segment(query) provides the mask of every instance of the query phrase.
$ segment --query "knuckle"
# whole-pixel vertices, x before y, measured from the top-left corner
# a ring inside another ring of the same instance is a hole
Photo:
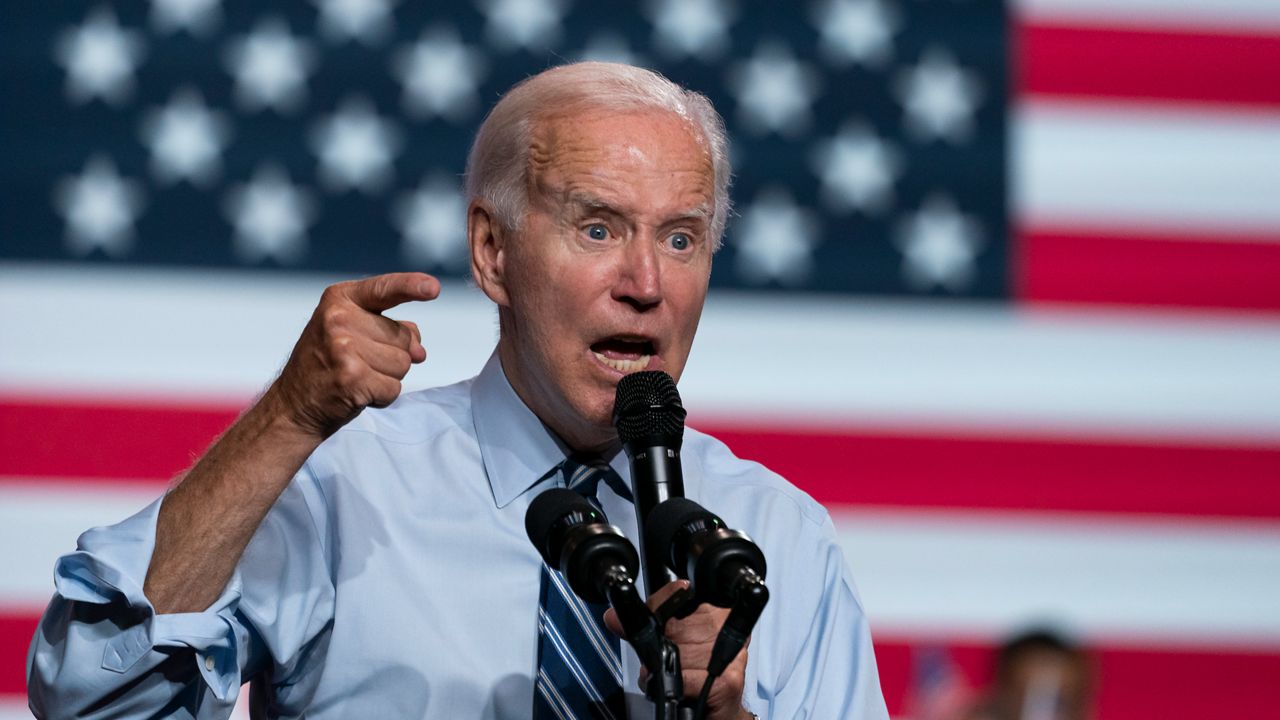
[[[401,324],[395,325],[395,344],[402,349],[406,350],[412,345],[413,339],[413,333]]]
[[[335,379],[338,386],[343,389],[350,389],[356,387],[359,383],[363,374],[363,369],[360,362],[353,356],[349,355],[345,355],[338,359],[335,366]]]
[[[354,347],[354,337],[344,334],[337,334],[329,337],[327,342],[328,350],[336,365],[341,366],[343,362],[355,359],[357,354]]]
[[[339,304],[333,304],[326,306],[321,314],[321,321],[326,328],[331,330],[340,327],[345,323],[347,314],[346,308]]]
[[[327,286],[324,290],[321,295],[322,304],[337,302],[340,297],[344,294],[346,289],[351,284],[348,282],[340,282]]]

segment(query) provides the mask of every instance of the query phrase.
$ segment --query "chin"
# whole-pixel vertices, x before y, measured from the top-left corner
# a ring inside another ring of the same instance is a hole
[[[589,386],[576,388],[576,395],[570,398],[569,405],[574,414],[583,425],[590,427],[595,434],[615,434],[612,419],[617,383],[601,384],[593,384]]]
[[[614,433],[612,417],[614,402],[614,397],[611,392],[607,398],[598,398],[588,407],[582,409],[580,415],[588,424],[608,433]]]

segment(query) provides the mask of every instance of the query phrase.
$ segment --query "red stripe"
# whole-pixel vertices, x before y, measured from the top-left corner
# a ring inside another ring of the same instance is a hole
[[[1076,231],[1054,228],[1038,228],[1018,233],[1017,292],[1021,299],[1032,301],[1066,302],[1260,310],[1271,311],[1280,310],[1280,236],[1238,239],[1218,239],[1208,236],[1144,235],[1121,231]]]
[[[1237,447],[1115,443],[1024,438],[927,435],[902,433],[799,431],[710,427],[709,431],[729,444],[741,456],[758,461],[787,477],[822,503],[924,507],[1009,509],[1280,518],[1280,447]]]
[[[28,613],[0,612],[0,694],[26,694],[26,654],[38,624],[38,617]]]
[[[1159,718],[1170,720],[1216,718],[1256,718],[1275,716],[1275,682],[1280,676],[1280,648],[1269,652],[1248,652],[1235,648],[1171,648],[1157,649],[1121,646],[1106,646],[1090,649],[1095,679],[1097,720],[1128,720],[1132,718]],[[912,685],[912,650],[929,644],[878,637],[875,646],[882,687],[892,715],[902,714]],[[952,642],[945,645],[959,672],[972,687],[982,688],[990,681],[995,648],[991,645],[969,642]]]
[[[1134,30],[1025,23],[1017,26],[1020,92],[1043,95],[1185,101],[1271,106],[1280,104],[1280,35]]]
[[[696,425],[725,440],[740,456],[759,461],[792,480],[822,503],[919,507],[948,507],[1280,518],[1280,446],[1164,444],[1155,442],[981,436],[956,432],[913,433],[819,427],[786,430],[706,419]],[[25,399],[20,401],[0,399],[0,476],[19,478],[69,478],[165,481],[182,470],[235,416],[238,409]]]
[[[195,457],[236,418],[240,408],[229,407],[151,404],[147,405],[120,402],[0,398],[0,475],[16,476],[166,480],[189,467]]]

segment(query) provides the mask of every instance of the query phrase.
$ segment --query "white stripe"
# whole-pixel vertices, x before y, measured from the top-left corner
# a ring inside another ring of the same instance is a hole
[[[591,617],[591,610],[586,605],[571,589],[559,574],[548,569],[544,566],[544,571],[548,572],[554,587],[566,603],[593,645],[605,660],[610,669],[621,685],[622,680],[621,669],[621,660],[614,653],[609,639]]]
[[[576,489],[577,487],[586,475],[591,469],[589,466],[584,465],[580,465],[571,475],[567,483],[568,488]]]
[[[0,265],[0,334],[6,349],[0,356],[0,388],[71,392],[115,393],[127,397],[170,396],[242,400],[256,394],[275,376],[307,321],[325,285],[342,278],[315,275],[301,276],[206,272],[60,270],[38,265],[4,263]],[[484,297],[461,282],[448,284],[440,302],[418,303],[388,312],[388,316],[419,321],[431,359],[409,377],[419,386],[437,385],[472,377],[487,359],[496,339],[496,312]],[[68,322],[63,326],[41,325],[50,321]]]
[[[1192,30],[1210,30],[1246,32],[1272,32],[1280,30],[1280,4],[1272,0],[1016,0],[1015,7],[1020,18],[1043,22],[1147,28],[1184,28]]]
[[[602,706],[601,710],[612,720],[613,716],[611,712],[603,706],[603,696],[583,667],[554,622],[543,609],[539,607],[539,628],[552,644],[555,651],[561,658],[579,684],[591,699]],[[601,658],[606,661],[607,667],[607,658]]]
[[[30,720],[33,716],[28,707],[25,697],[10,695],[0,695],[0,720]]]
[[[1280,647],[1280,523],[1218,521],[1213,523],[1173,519],[1131,519],[978,512],[876,512],[839,509],[832,514],[874,631],[893,636],[983,635],[995,638],[1016,627],[1038,621],[1056,622],[1096,640],[1128,640],[1156,645],[1210,643]]]
[[[591,699],[598,701],[601,696],[574,653],[567,643],[559,629],[542,608],[539,608],[539,632],[551,643],[552,649],[561,659],[582,688]]]
[[[544,570],[550,578],[554,587],[573,613],[578,622],[597,651],[606,662],[607,666],[621,685],[622,681],[621,659],[615,655],[609,642],[597,625],[590,617],[590,610],[572,591],[564,582],[561,576],[556,572],[550,570],[544,565]]]
[[[58,556],[76,550],[76,538],[91,527],[115,523],[135,513],[159,496],[160,490],[140,486],[136,489],[121,487],[98,489],[91,484],[76,487],[73,482],[17,484],[8,479],[0,483],[0,547],[6,548],[0,580],[0,608],[37,612],[48,602],[53,592],[53,567]],[[13,548],[22,548],[22,552],[14,552]]]
[[[539,669],[538,674],[537,686],[547,701],[552,710],[557,716],[563,720],[572,720],[573,716],[572,710],[567,705],[543,670]]]
[[[1280,322],[1275,318],[1175,317],[1081,311],[1028,311],[980,305],[770,297],[713,291],[680,389],[694,420],[712,415],[777,424],[792,421],[925,426],[956,425],[997,430],[1164,435],[1277,441],[1280,431]],[[257,282],[258,274],[71,270],[9,263],[0,267],[0,392],[71,392],[192,399],[210,395],[244,401],[268,383],[290,348],[325,282],[320,278]],[[410,390],[468,377],[479,370],[494,344],[492,304],[461,283],[447,283],[441,301],[411,305],[388,314],[420,321],[431,358],[406,378]]]
[[[1033,226],[1093,226],[1173,229],[1230,236],[1242,233],[1280,235],[1280,113],[1240,113],[1223,110],[1121,106],[1068,100],[1033,99],[1018,106],[1014,112],[1011,156],[1014,210],[1021,222]]]
[[[1192,319],[1068,310],[1025,310],[952,304],[901,304],[854,299],[818,301],[714,292],[680,390],[697,426],[698,415],[714,415],[777,427],[793,420],[806,425],[856,423],[876,426],[961,427],[1013,433],[1154,435],[1276,442],[1280,433],[1280,320],[1219,317]]]

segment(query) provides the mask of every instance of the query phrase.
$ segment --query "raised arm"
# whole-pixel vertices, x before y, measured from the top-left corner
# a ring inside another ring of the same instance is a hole
[[[28,697],[37,717],[141,717],[180,705],[196,718],[226,717],[244,676],[261,657],[252,648],[253,636],[240,613],[242,583],[255,575],[236,568],[260,524],[273,526],[267,536],[297,539],[287,576],[271,578],[295,598],[306,596],[315,616],[310,621],[300,613],[290,621],[305,625],[323,614],[331,592],[321,558],[305,544],[317,542],[303,484],[289,485],[317,445],[368,406],[385,406],[396,399],[409,368],[427,357],[416,325],[383,317],[381,312],[408,301],[434,299],[440,290],[436,279],[417,273],[402,273],[337,284],[327,288],[280,375],[258,402],[218,439],[164,499],[114,527],[92,529],[81,537],[78,550],[60,559],[55,574],[57,589],[33,641],[28,663]]]
[[[410,366],[427,358],[418,328],[411,322],[388,319],[379,313],[406,302],[432,300],[439,294],[439,282],[422,273],[397,273],[337,284],[327,288],[284,369],[260,400],[217,440],[163,501],[158,518],[155,548],[145,582],[145,593],[158,614],[204,610],[219,596],[248,542],[283,489],[318,445],[367,406],[384,407],[395,400]]]

